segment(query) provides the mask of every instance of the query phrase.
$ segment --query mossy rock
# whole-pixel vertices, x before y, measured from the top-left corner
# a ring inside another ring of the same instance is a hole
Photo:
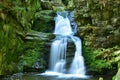
[[[43,10],[52,10],[52,5],[50,1],[41,1],[41,6]]]
[[[46,67],[45,55],[47,50],[45,50],[46,45],[45,42],[46,41],[41,41],[35,40],[33,41],[27,41],[24,45],[24,54],[22,55],[21,56],[19,63],[18,62],[19,71],[31,71],[29,72],[35,71],[39,71],[37,72],[43,71]],[[37,63],[35,62],[40,63],[36,65],[35,63]]]
[[[27,33],[26,34],[24,39],[27,41],[34,41],[32,42],[37,41],[49,41],[55,37],[55,35],[51,33],[47,33],[39,32],[32,30]]]
[[[38,12],[35,14],[36,18],[34,21],[31,29],[36,31],[48,33],[52,33],[54,29],[55,24],[54,26],[55,23],[54,20],[55,13],[51,10],[43,10],[45,11]]]

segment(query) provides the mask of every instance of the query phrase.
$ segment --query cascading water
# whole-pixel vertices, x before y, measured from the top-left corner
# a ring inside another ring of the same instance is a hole
[[[68,75],[68,74],[73,76],[74,75],[83,76],[81,77],[85,76],[85,71],[84,60],[82,54],[82,50],[81,39],[73,35],[76,33],[76,27],[77,27],[75,22],[72,20],[74,20],[73,17],[73,12],[70,13],[66,12],[58,12],[56,17],[55,18],[55,29],[54,33],[56,36],[56,37],[53,42],[51,46],[50,61],[49,67],[49,71],[46,71],[46,73],[51,74],[53,73],[53,75],[60,74]],[[74,42],[76,49],[75,54],[73,60],[69,69],[67,69],[65,68],[67,60],[66,62],[66,56],[67,44],[70,40]]]

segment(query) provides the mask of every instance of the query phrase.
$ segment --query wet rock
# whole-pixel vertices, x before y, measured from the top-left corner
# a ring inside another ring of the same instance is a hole
[[[51,33],[45,33],[34,31],[30,31],[32,32],[28,32],[26,35],[25,39],[28,40],[49,40],[54,38],[54,35]]]
[[[75,54],[75,46],[73,42],[68,42],[67,49],[66,57],[67,63],[66,64],[66,68],[70,68],[71,64]]]

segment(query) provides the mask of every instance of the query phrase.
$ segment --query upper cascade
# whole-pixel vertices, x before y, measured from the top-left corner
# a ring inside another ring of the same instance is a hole
[[[73,12],[70,12],[70,13],[67,11],[63,12],[57,12],[57,16],[55,18],[55,29],[54,34],[57,35],[67,36],[68,35],[73,35],[77,32],[76,27],[77,29],[77,25],[74,21],[74,20],[73,16],[74,18]]]

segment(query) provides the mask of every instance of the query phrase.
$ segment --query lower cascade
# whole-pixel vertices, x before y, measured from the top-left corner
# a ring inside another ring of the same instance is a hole
[[[86,77],[85,72],[86,74],[84,63],[84,59],[82,55],[82,48],[81,39],[73,35],[75,34],[77,30],[76,31],[77,26],[75,22],[74,21],[73,16],[74,18],[73,12],[69,12],[65,11],[66,12],[57,12],[57,16],[55,18],[55,29],[53,34],[57,35],[56,36],[56,37],[52,43],[51,48],[50,56],[49,69],[44,73],[43,74],[53,75],[57,75],[61,76],[62,75],[71,77],[70,76]],[[75,44],[75,48],[76,48],[74,57],[71,64],[69,69],[66,69],[66,68],[67,59],[66,61],[67,56],[66,58],[67,44],[68,42],[72,42],[71,41]]]

